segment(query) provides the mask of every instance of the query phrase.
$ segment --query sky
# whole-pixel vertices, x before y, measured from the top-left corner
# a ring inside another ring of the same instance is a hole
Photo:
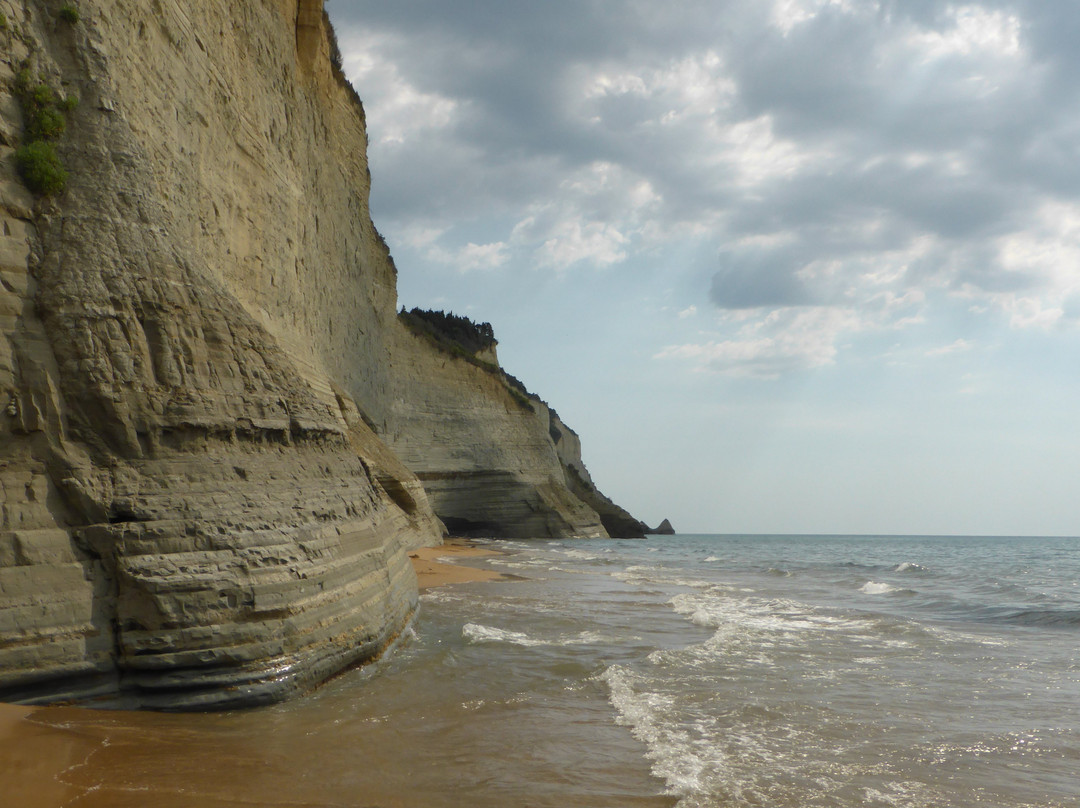
[[[396,259],[401,305],[450,310],[494,325],[502,365],[548,402],[582,438],[584,460],[601,490],[651,525],[669,517],[679,532],[1080,535],[1080,6],[1073,0],[644,0],[328,0],[348,75],[364,102],[368,121],[373,217]]]

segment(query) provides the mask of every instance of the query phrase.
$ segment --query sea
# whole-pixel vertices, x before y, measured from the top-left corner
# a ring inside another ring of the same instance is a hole
[[[340,676],[305,698],[254,711],[205,715],[153,715],[50,708],[33,719],[71,737],[71,751],[53,764],[78,805],[233,806],[540,807],[816,808],[1074,808],[1080,804],[1080,539],[1012,537],[681,535],[638,540],[490,541],[500,555],[456,562],[501,570],[517,580],[450,585],[422,593],[420,612],[396,648],[379,662]],[[11,761],[0,763],[0,785],[10,776]]]

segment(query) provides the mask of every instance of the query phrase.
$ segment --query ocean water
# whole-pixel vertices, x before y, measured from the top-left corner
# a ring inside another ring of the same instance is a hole
[[[398,649],[380,663],[343,675],[306,698],[263,710],[209,716],[108,714],[69,709],[47,710],[34,719],[70,734],[73,746],[56,770],[80,806],[127,804],[117,794],[170,805],[473,806],[635,806],[812,808],[853,806],[1062,808],[1080,805],[1080,540],[1029,538],[713,536],[683,535],[642,540],[493,542],[506,555],[466,561],[522,576],[525,580],[449,586],[422,594],[422,611]],[[9,781],[12,763],[0,762],[0,785]]]
[[[430,597],[452,603],[467,643],[490,646],[494,671],[503,660],[556,655],[578,667],[577,686],[589,691],[602,686],[619,725],[641,743],[652,773],[680,806],[973,806],[1062,808],[1080,804],[1080,540],[1035,538],[682,536],[637,542],[556,542],[511,545],[517,552],[494,563],[539,580],[499,589],[500,595],[475,604],[461,602],[472,594],[441,592]]]

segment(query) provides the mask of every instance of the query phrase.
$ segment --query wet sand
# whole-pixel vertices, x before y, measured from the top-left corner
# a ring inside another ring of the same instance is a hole
[[[305,774],[291,760],[288,750],[259,738],[251,729],[268,730],[266,722],[257,720],[249,728],[242,714],[169,714],[102,711],[73,707],[27,708],[0,703],[0,803],[6,808],[227,808],[262,806],[266,808],[335,808],[351,804],[361,808],[369,803],[350,803],[332,789],[299,786]],[[392,797],[374,804],[393,806]]]
[[[74,707],[29,707],[0,703],[0,804],[7,808],[138,808],[151,804],[158,808],[229,808],[240,806],[335,808],[356,803],[340,801],[342,794],[314,783],[301,790],[304,796],[297,801],[296,779],[302,777],[284,749],[266,749],[264,743],[246,743],[244,728],[260,726],[256,713],[181,715],[100,711]],[[443,563],[440,559],[469,559],[500,555],[499,551],[482,548],[465,539],[452,539],[443,545],[409,551],[421,589],[460,583],[511,579],[493,570]],[[388,806],[398,804],[393,794],[375,794],[373,805]]]
[[[64,780],[65,773],[84,764],[100,744],[82,735],[43,723],[42,719],[68,708],[34,708],[0,703],[0,788],[4,805],[50,808],[73,804],[84,805],[105,804],[84,802],[72,803],[87,791]]]
[[[421,590],[449,584],[484,581],[512,580],[512,577],[492,570],[441,562],[440,559],[477,558],[501,555],[500,551],[479,547],[468,539],[452,538],[442,545],[410,551],[409,556],[413,563]]]

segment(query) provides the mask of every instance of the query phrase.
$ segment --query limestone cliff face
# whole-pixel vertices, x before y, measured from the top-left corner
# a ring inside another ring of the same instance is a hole
[[[476,365],[459,356],[431,348],[423,338],[402,328],[391,352],[394,396],[386,418],[385,440],[420,478],[435,510],[452,533],[509,537],[601,537],[607,535],[596,511],[569,490],[566,473],[550,433],[548,408],[538,399],[513,390],[493,368]],[[483,359],[495,359],[493,351]]]
[[[282,698],[378,651],[402,628],[416,604],[416,582],[403,550],[442,534],[418,482],[363,424],[348,388],[380,389],[386,361],[351,361],[366,351],[386,355],[365,336],[394,305],[393,277],[368,217],[363,113],[332,74],[320,7],[314,16],[288,0],[237,4],[83,0],[77,25],[58,19],[55,4],[3,0],[0,57],[0,406],[0,697],[21,700],[98,697],[114,703],[177,708],[250,704]],[[19,70],[80,101],[57,148],[71,171],[67,189],[55,200],[33,200],[15,177],[12,151],[24,122],[13,94]]]
[[[577,497],[597,512],[603,526],[610,537],[621,538],[644,538],[647,526],[598,490],[581,458],[581,443],[578,435],[561,421],[557,414],[549,410],[549,432],[565,472],[568,487]]]
[[[496,375],[426,346],[396,319],[396,270],[369,217],[364,111],[333,65],[331,38],[319,0],[81,0],[79,22],[61,20],[58,2],[0,0],[0,260],[0,699],[28,701],[75,697],[136,706],[200,708],[267,702],[287,696],[381,650],[405,624],[416,605],[416,584],[404,549],[441,540],[444,524],[501,535],[596,536],[613,531],[566,428],[537,399],[525,406]],[[79,99],[56,146],[70,173],[66,189],[54,198],[34,198],[18,180],[13,155],[26,123],[15,88],[29,81]]]

